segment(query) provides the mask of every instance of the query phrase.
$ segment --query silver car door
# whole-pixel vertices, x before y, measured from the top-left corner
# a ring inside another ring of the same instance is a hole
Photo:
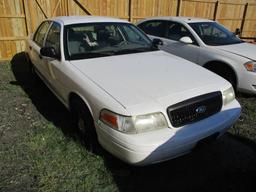
[[[193,62],[198,63],[200,52],[200,47],[195,40],[192,35],[186,27],[179,23],[174,22],[170,21],[167,25],[166,34],[164,39],[163,37],[164,45],[160,47],[163,50],[183,58]],[[184,43],[179,40],[183,37],[189,37],[192,41],[192,43]]]

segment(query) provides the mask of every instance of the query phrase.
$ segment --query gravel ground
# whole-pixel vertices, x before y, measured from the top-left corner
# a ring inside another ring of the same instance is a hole
[[[238,122],[227,134],[215,142],[197,150],[190,154],[164,163],[140,168],[127,165],[103,151],[98,155],[87,153],[74,132],[70,131],[70,124],[69,113],[50,91],[40,82],[36,83],[29,74],[27,65],[24,61],[24,54],[18,54],[9,62],[0,63],[0,191],[172,191],[193,191],[197,190],[204,191],[256,191],[256,128],[255,124],[256,114],[256,96],[239,95],[238,99],[243,107],[243,112]]]

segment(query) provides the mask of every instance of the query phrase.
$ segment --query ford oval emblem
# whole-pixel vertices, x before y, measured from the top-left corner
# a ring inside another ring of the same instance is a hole
[[[204,106],[201,106],[197,107],[195,111],[197,111],[195,112],[200,114],[205,112],[207,108],[205,107],[207,106],[202,105]]]

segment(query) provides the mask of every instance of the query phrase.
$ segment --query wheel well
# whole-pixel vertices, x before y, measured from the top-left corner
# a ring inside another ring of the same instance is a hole
[[[85,139],[84,143],[86,148],[90,150],[89,151],[97,152],[97,149],[93,149],[90,147],[92,142],[94,146],[99,146],[98,144],[97,133],[95,128],[94,119],[91,111],[85,101],[77,94],[73,92],[69,94],[69,108],[71,112],[71,121],[74,126],[75,127],[79,129],[79,116],[82,115],[82,117],[86,119],[85,121],[87,122],[86,124],[87,128],[83,128],[89,131],[89,137],[87,136],[86,138],[85,136],[80,129],[79,133],[81,133],[81,139]],[[91,140],[88,139],[92,138],[91,139]]]
[[[73,101],[78,100],[83,103],[84,106],[83,106],[91,115],[92,116],[91,110],[89,108],[85,101],[77,94],[72,92],[72,93],[69,94],[69,109],[71,112],[73,107],[72,104],[73,106]]]
[[[231,76],[233,78],[235,87],[236,87],[237,83],[237,76],[233,68],[227,64],[223,62],[217,61],[212,61],[207,63],[203,66],[203,67],[221,76],[226,79],[227,79],[227,75]]]

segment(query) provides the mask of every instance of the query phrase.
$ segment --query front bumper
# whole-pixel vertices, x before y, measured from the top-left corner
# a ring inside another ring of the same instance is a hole
[[[238,90],[242,92],[253,94],[256,94],[256,73],[254,72],[250,72],[246,71],[241,74],[241,77],[239,77]]]
[[[126,134],[116,131],[99,121],[95,123],[99,141],[104,148],[115,156],[128,163],[140,166],[150,164],[156,163],[180,156],[189,152],[194,148],[198,141],[215,133],[224,134],[228,128],[232,126],[239,117],[241,110],[239,103],[235,100],[227,106],[223,107],[222,111],[212,116],[198,122],[184,126],[180,128],[167,128],[159,130],[138,134]]]

